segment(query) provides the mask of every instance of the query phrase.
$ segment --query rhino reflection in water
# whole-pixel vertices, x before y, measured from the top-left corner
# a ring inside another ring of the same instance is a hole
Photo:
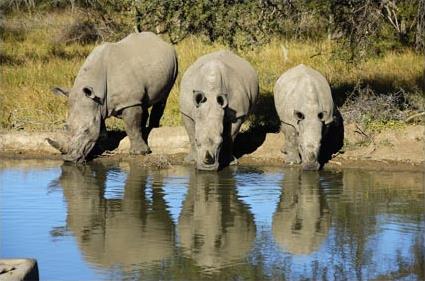
[[[190,179],[190,185],[179,219],[178,230],[184,254],[190,257],[200,266],[207,270],[212,271],[220,270],[224,266],[245,258],[252,246],[256,233],[253,215],[248,211],[247,206],[242,203],[237,197],[234,179],[223,181],[223,177],[214,173],[202,173],[192,172]]]
[[[174,243],[174,226],[170,216],[166,209],[166,204],[163,197],[162,188],[155,186],[152,190],[152,199],[146,197],[145,192],[148,176],[144,170],[140,169],[135,164],[131,164],[122,199],[105,199],[106,168],[102,166],[90,165],[86,166],[62,165],[62,172],[59,182],[63,188],[65,198],[68,204],[67,228],[74,235],[83,254],[90,263],[109,268],[116,265],[120,265],[124,271],[129,271],[132,266],[150,263],[168,258],[172,255]]]
[[[297,169],[286,173],[283,183],[283,190],[279,204],[273,218],[272,229],[273,235],[278,244],[285,250],[293,254],[308,254],[318,249],[327,235],[330,225],[330,214],[320,189],[320,177],[318,173],[314,172],[302,172]]]

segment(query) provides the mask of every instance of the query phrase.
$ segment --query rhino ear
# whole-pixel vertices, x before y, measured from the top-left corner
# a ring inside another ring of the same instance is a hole
[[[196,107],[199,107],[202,103],[206,102],[207,99],[205,95],[202,91],[197,90],[193,90],[193,101]]]
[[[58,87],[54,87],[50,90],[56,95],[63,95],[67,97],[69,96],[69,94],[70,90],[66,88]]]
[[[90,98],[94,101],[102,105],[103,104],[103,100],[100,97],[96,96],[94,91],[92,87],[87,86],[83,88],[83,90],[84,94],[89,98]]]

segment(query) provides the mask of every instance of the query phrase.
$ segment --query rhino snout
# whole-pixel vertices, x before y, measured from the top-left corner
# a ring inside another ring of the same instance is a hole
[[[197,169],[202,170],[210,171],[217,170],[219,166],[219,164],[217,156],[215,154],[208,151],[206,151],[205,154],[200,154],[202,155],[198,162],[197,161]]]
[[[303,170],[312,170],[314,171],[319,170],[320,166],[318,162],[316,161],[312,162],[303,163]]]
[[[215,156],[212,155],[207,151],[205,155],[205,157],[203,163],[207,165],[211,165],[215,164]]]
[[[63,160],[67,162],[80,163],[84,162],[84,157],[83,155],[71,154],[64,154],[62,157]]]
[[[313,162],[317,160],[317,156],[318,156],[316,152],[314,151],[317,149],[311,149],[306,153],[305,160],[307,162]]]

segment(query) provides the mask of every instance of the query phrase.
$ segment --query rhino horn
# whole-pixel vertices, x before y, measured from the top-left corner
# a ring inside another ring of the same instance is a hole
[[[55,141],[49,138],[46,138],[46,141],[53,147],[58,150],[63,154],[66,154],[67,152],[67,150],[64,145],[59,142],[60,141]]]

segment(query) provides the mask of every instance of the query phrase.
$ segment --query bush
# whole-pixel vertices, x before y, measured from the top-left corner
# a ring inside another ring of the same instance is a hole
[[[76,43],[84,45],[95,43],[101,39],[100,33],[95,23],[89,20],[77,18],[74,23],[70,26],[65,28],[65,29],[61,35],[57,40],[60,43],[65,44]]]
[[[410,101],[410,95],[408,95],[401,88],[398,92],[392,93],[378,94],[368,87],[369,86],[363,87],[357,86],[340,109],[344,117],[344,121],[348,123],[357,123],[367,127],[374,123],[385,124],[396,121],[404,122],[408,118],[409,113],[417,109]]]

